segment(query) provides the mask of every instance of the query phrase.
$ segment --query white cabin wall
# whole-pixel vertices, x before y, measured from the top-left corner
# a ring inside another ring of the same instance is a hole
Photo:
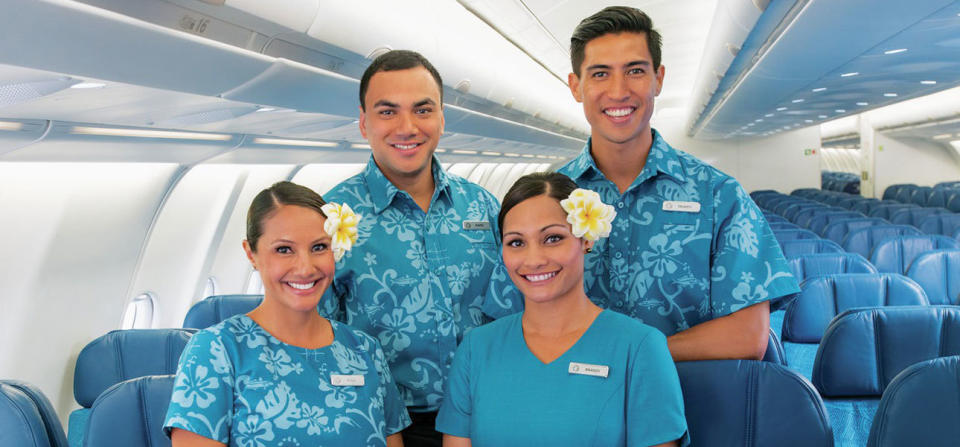
[[[936,143],[931,140],[909,139],[896,139],[876,131],[874,143],[877,148],[875,155],[875,176],[876,194],[879,198],[886,188],[892,184],[911,183],[923,186],[932,186],[939,182],[960,180],[960,165],[952,150],[946,146]]]

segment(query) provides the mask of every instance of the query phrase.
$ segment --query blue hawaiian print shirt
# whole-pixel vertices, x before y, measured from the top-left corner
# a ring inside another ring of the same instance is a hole
[[[398,189],[384,176],[371,158],[364,171],[336,186],[324,196],[326,201],[349,204],[360,217],[357,242],[336,265],[335,279],[320,305],[322,313],[341,320],[379,339],[405,402],[411,411],[436,411],[441,403],[444,383],[456,349],[464,334],[485,321],[481,308],[492,271],[499,262],[500,247],[497,226],[498,201],[486,190],[457,176],[444,172],[435,157],[432,164],[435,188],[428,211],[424,212],[407,193]]]
[[[599,169],[591,155],[589,141],[580,155],[561,167],[558,171],[569,176],[581,187],[598,192],[605,203],[613,205],[617,213],[610,236],[599,240],[585,259],[584,284],[587,294],[596,304],[634,317],[669,336],[706,321],[730,314],[747,306],[797,293],[799,289],[779,246],[762,213],[736,180],[690,155],[674,149],[654,129],[652,146],[644,168],[623,194]],[[485,313],[496,318],[521,310],[522,298],[509,280],[495,280],[484,306]]]
[[[181,356],[164,425],[165,432],[169,435],[172,428],[180,428],[233,447],[302,446],[386,446],[386,437],[410,426],[410,419],[393,381],[383,353],[375,339],[346,325],[331,321],[335,339],[330,345],[317,349],[307,349],[286,344],[274,337],[246,315],[236,315],[193,336]],[[356,380],[348,385],[341,384],[333,375],[344,375]]]

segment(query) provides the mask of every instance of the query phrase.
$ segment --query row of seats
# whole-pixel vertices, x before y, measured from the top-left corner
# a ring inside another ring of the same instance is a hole
[[[844,172],[828,171],[821,171],[821,189],[842,192],[853,194],[860,194],[860,177],[856,174]]]
[[[887,186],[881,198],[886,201],[893,201],[918,205],[924,207],[935,207],[946,208],[953,212],[960,212],[960,181],[952,181],[950,182],[942,182],[932,187],[926,186],[920,186],[913,184],[898,184]]]

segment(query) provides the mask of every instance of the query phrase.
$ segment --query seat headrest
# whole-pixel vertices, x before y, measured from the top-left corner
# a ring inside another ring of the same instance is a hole
[[[24,447],[47,447],[52,445],[44,419],[39,408],[31,395],[19,387],[11,384],[6,381],[0,381],[0,445]]]
[[[932,250],[947,249],[960,249],[960,242],[941,235],[912,235],[888,238],[876,244],[871,255],[871,261],[880,272],[905,274],[910,264],[920,253]]]
[[[774,363],[785,366],[787,365],[784,349],[780,340],[776,333],[772,328],[768,328],[769,333],[767,347],[762,361]]]
[[[880,396],[894,377],[907,367],[918,362],[940,357],[960,354],[960,307],[948,306],[904,306],[898,307],[854,309],[837,316],[825,332],[817,354],[812,375],[813,382],[824,396]]]
[[[176,372],[180,355],[190,338],[197,330],[172,328],[161,329],[115,330],[92,341],[80,353],[77,360],[74,379],[74,393],[76,401],[85,408],[89,408],[100,394],[113,385],[129,379],[149,375],[172,374]]]
[[[140,377],[117,384],[107,390],[96,400],[91,408],[85,438],[85,445],[107,447],[151,446],[155,447],[170,446],[171,442],[162,429],[173,388],[174,375]]]
[[[789,259],[795,257],[806,254],[837,252],[841,252],[844,250],[838,245],[832,241],[820,239],[802,239],[804,240],[783,241],[780,245],[785,257]]]
[[[875,225],[868,227],[854,230],[847,234],[842,244],[844,251],[857,253],[869,259],[874,246],[882,240],[887,238],[908,235],[921,235],[920,231],[911,226],[901,225]]]
[[[957,379],[960,375],[960,356],[951,356],[924,361],[907,367],[891,381],[883,395],[871,426],[867,447],[887,447],[911,445],[934,446],[953,446],[960,438],[960,424],[955,423],[960,419],[960,402],[957,398],[960,393],[960,384]]]
[[[846,218],[834,220],[829,223],[822,231],[823,237],[841,244],[846,235],[855,230],[870,227],[876,225],[883,225],[889,223],[881,218]]]
[[[817,253],[798,256],[789,260],[789,267],[799,283],[808,278],[829,275],[847,273],[877,273],[876,268],[861,256],[854,253]]]
[[[50,402],[39,388],[27,382],[15,380],[4,380],[0,381],[3,385],[17,389],[31,399],[40,415],[51,447],[68,447],[68,442],[57,414]],[[2,434],[0,434],[0,445],[15,445],[2,442]],[[0,426],[6,426],[0,423]]]
[[[263,295],[218,295],[208,297],[194,304],[190,309],[184,319],[183,327],[202,329],[215,325],[232,316],[249,312],[258,306],[263,299]]]
[[[782,229],[774,230],[773,233],[776,239],[780,242],[791,240],[816,239],[820,239],[818,235],[808,230],[797,228],[793,229]]]
[[[685,411],[692,445],[753,445],[757,446],[800,447],[832,445],[833,436],[825,408],[817,392],[804,377],[782,366],[767,362],[743,360],[718,360],[714,361],[680,362],[676,364],[683,392]]]
[[[926,292],[931,304],[956,304],[960,295],[960,250],[939,250],[920,254],[911,264],[908,270],[908,276],[919,284]]]
[[[905,276],[894,274],[840,274],[811,278],[803,283],[799,295],[786,307],[782,335],[784,340],[802,343],[818,343],[831,321],[839,314],[848,309],[863,307],[916,305],[926,305],[930,303],[920,286]]]
[[[920,230],[925,233],[934,234],[953,235],[955,231],[960,228],[960,214],[950,213],[952,214],[943,214],[928,216],[922,219],[918,225]]]

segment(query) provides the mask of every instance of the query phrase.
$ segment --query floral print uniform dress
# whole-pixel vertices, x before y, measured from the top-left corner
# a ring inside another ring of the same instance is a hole
[[[385,438],[409,425],[410,421],[379,345],[373,338],[344,324],[331,321],[335,339],[331,345],[317,349],[300,348],[279,341],[246,315],[237,315],[195,334],[181,356],[164,428],[168,435],[172,428],[180,428],[231,446],[248,447],[283,446],[386,446]]]

